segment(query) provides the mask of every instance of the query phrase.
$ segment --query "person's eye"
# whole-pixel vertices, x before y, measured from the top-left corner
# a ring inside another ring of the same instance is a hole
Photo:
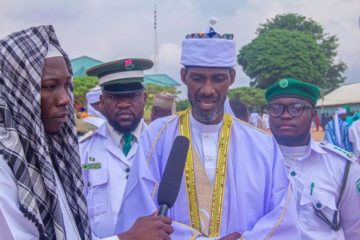
[[[204,79],[200,76],[191,76],[190,79],[191,81],[196,82],[202,82],[203,80]]]
[[[226,79],[226,77],[222,75],[218,75],[220,76],[216,76],[214,79],[214,81],[219,83],[225,81]]]
[[[292,105],[292,108],[296,110],[300,110],[304,107],[303,106],[302,104],[296,104]]]
[[[64,88],[67,90],[72,89],[72,85],[69,81],[68,83],[65,83]]]
[[[46,84],[41,87],[46,90],[51,90],[55,89],[57,85],[55,84]]]

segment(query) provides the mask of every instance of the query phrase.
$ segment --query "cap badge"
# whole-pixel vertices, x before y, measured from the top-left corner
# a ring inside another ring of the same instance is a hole
[[[283,79],[279,81],[279,86],[282,88],[286,88],[288,85],[288,80],[287,79]]]
[[[135,64],[134,66],[132,59],[127,59],[125,60],[124,61],[124,65],[126,70],[130,70],[129,71],[134,69],[135,68]]]

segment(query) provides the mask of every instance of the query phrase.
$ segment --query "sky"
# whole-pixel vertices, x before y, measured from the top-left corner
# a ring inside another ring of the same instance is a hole
[[[195,33],[205,30],[209,25],[209,19],[214,16],[218,21],[215,27],[219,33],[233,33],[239,50],[254,39],[257,27],[278,14],[295,13],[311,18],[323,26],[324,31],[339,38],[338,57],[349,66],[345,74],[347,78],[346,83],[360,82],[360,0],[210,0],[83,0],[0,0],[0,39],[13,32],[37,25],[53,25],[62,46],[72,59],[85,55],[104,61],[109,61],[126,57],[154,58],[154,6],[157,5],[157,26],[159,57],[158,73],[165,73],[180,83],[180,68],[181,42],[187,33]],[[236,66],[237,76],[233,87],[249,85],[249,79],[243,72],[241,66]],[[186,96],[186,88],[181,86],[182,96]],[[147,74],[153,74],[151,69]]]

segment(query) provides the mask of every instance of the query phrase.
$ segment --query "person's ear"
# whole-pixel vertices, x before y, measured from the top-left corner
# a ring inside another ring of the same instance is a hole
[[[147,93],[145,92],[143,92],[143,96],[144,106],[146,105],[147,99]]]
[[[234,83],[236,75],[236,71],[233,67],[231,70],[230,68],[230,85],[232,85]]]
[[[183,68],[181,68],[181,72],[180,73],[181,77],[181,81],[186,85],[187,85],[186,80],[186,76],[188,72],[187,69]]]

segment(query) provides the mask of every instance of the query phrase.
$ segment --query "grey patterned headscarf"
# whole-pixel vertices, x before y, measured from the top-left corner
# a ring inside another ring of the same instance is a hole
[[[58,134],[50,135],[46,134],[41,119],[41,81],[45,58],[50,44],[56,47],[63,55],[71,72],[69,60],[65,52],[61,49],[52,26],[39,26],[11,34],[0,41],[0,152],[14,174],[17,182],[20,209],[27,218],[34,222],[39,231],[40,239],[66,239],[63,217],[60,207],[54,173],[56,172],[61,181],[81,238],[85,240],[91,238],[89,223],[87,216],[86,201],[82,193],[83,186],[81,174],[80,161],[73,112],[73,105],[70,103],[68,120]],[[73,100],[72,89],[68,93]]]

